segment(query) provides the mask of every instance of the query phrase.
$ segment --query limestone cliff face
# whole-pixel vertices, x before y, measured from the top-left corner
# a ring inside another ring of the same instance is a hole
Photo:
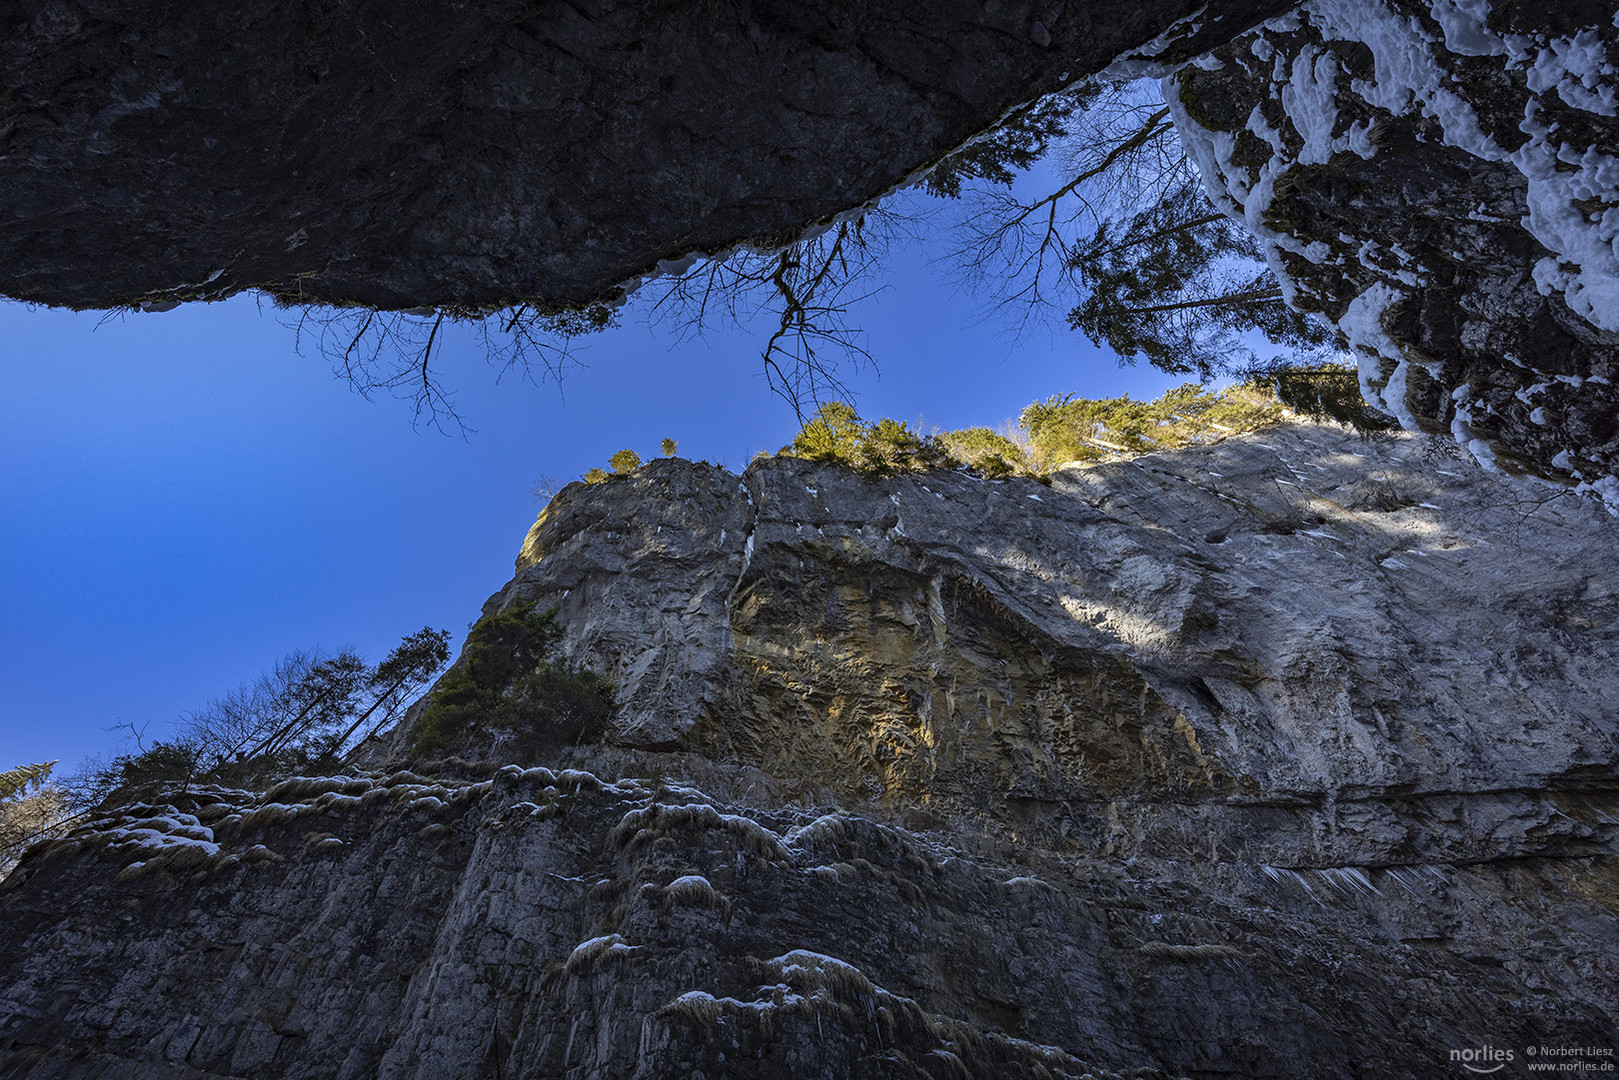
[[[1619,531],[1591,502],[1489,477],[1416,438],[1365,444],[1326,428],[1295,425],[1193,451],[1058,472],[1050,486],[931,472],[872,481],[845,470],[789,458],[759,462],[740,477],[700,464],[661,461],[606,485],[569,487],[529,533],[515,579],[489,604],[557,607],[575,657],[612,675],[622,689],[621,743],[648,749],[685,749],[814,780],[848,798],[948,814],[983,813],[1113,855],[1166,854],[1197,833],[1210,849],[1326,865],[1493,857],[1532,850],[1586,852],[1594,834],[1564,816],[1556,799],[1612,787],[1619,646]],[[1520,821],[1518,828],[1476,836],[1447,824],[1459,812]]]
[[[1598,0],[1535,5],[1498,0],[1314,0],[1295,13],[1183,70],[1164,86],[1183,136],[1218,203],[1248,224],[1264,243],[1295,304],[1334,319],[1359,352],[1365,394],[1415,430],[1450,433],[1482,459],[1568,483],[1583,482],[1619,501],[1619,127],[1619,30],[1616,5]]]
[[[451,4],[371,0],[335,5],[307,0],[179,5],[148,0],[25,0],[0,5],[0,296],[80,307],[153,306],[262,288],[294,302],[484,310],[523,301],[545,309],[611,298],[627,280],[690,252],[716,252],[741,242],[783,243],[816,223],[874,198],[994,123],[1007,109],[1142,48],[1173,61],[1217,45],[1288,6],[1289,0],[991,0],[677,0],[673,2],[473,0]]]
[[[1614,1044],[1619,1037],[1619,827],[1613,700],[1619,699],[1619,526],[1595,504],[1485,474],[1412,436],[1369,444],[1325,428],[1294,425],[1205,448],[1059,472],[1050,485],[933,473],[874,479],[797,459],[761,461],[742,474],[671,459],[556,498],[525,542],[517,576],[489,604],[556,606],[570,652],[617,678],[623,707],[613,739],[541,762],[417,763],[252,791],[179,791],[117,813],[28,856],[0,891],[0,1077],[1068,1077],[1118,1075],[1329,1077],[1453,1075],[1452,1049]]]

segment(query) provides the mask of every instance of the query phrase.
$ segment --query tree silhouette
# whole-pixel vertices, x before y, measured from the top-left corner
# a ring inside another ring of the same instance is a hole
[[[1203,380],[1253,367],[1257,361],[1243,336],[1253,331],[1293,354],[1295,364],[1315,361],[1335,344],[1336,332],[1287,306],[1278,279],[1262,261],[1257,243],[1247,231],[1215,210],[1198,184],[1183,183],[1152,205],[1119,221],[1102,221],[1089,239],[1074,248],[1069,265],[1088,294],[1069,311],[1068,324],[1098,344],[1106,344],[1128,363],[1139,355],[1164,372],[1194,374]]]
[[[822,403],[851,397],[846,375],[873,361],[853,310],[881,289],[881,275],[896,249],[944,223],[953,240],[942,262],[956,283],[984,300],[985,314],[1009,320],[1018,333],[1034,322],[1060,322],[1115,350],[1125,363],[1140,357],[1165,371],[1207,377],[1241,372],[1291,355],[1298,364],[1316,364],[1332,349],[1336,335],[1287,307],[1279,283],[1245,228],[1215,211],[1183,151],[1155,82],[1113,84],[1091,81],[1016,109],[996,127],[938,162],[919,185],[940,204],[931,208],[916,199],[862,208],[795,240],[765,241],[709,256],[693,255],[677,271],[645,283],[637,296],[647,317],[684,340],[722,324],[767,324],[759,355],[768,385],[793,407],[801,422]],[[466,428],[432,364],[449,334],[470,330],[495,369],[531,380],[560,380],[572,364],[572,342],[616,325],[616,309],[599,303],[577,311],[543,312],[521,304],[500,311],[439,309],[387,312],[346,309],[305,313],[297,322],[300,343],[308,341],[365,397],[382,391],[413,401],[416,422],[447,430]],[[1053,175],[1047,188],[1027,196],[1016,181],[1046,164]],[[1261,361],[1250,343],[1262,338],[1277,348],[1277,354]]]
[[[335,767],[358,734],[363,738],[398,719],[409,700],[448,661],[448,632],[425,628],[404,638],[377,666],[369,665],[351,649],[330,656],[301,650],[282,658],[269,671],[182,718],[175,736],[145,745],[138,730],[131,729],[138,751],[118,756],[76,784],[75,801],[92,805],[120,791],[150,783],[254,783],[304,767]]]

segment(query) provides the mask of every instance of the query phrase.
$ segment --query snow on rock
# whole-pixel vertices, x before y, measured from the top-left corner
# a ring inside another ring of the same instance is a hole
[[[548,752],[538,761],[482,761],[282,784],[271,793],[190,790],[115,811],[25,857],[0,890],[0,1055],[16,1076],[172,1080],[179,1060],[195,1076],[725,1076],[867,1075],[1033,1077],[1349,1075],[1410,1075],[1413,1041],[1432,1031],[1489,1031],[1505,1046],[1556,1033],[1572,1045],[1614,1045],[1619,986],[1611,976],[1619,796],[1612,701],[1619,699],[1618,523],[1587,501],[1436,456],[1452,447],[1403,432],[1370,442],[1330,425],[1284,424],[1209,445],[1057,471],[1048,485],[937,472],[873,477],[801,458],[760,460],[742,476],[653,462],[643,484],[580,489],[548,516],[543,555],[492,602],[552,605],[564,592],[596,599],[558,615],[569,647],[624,658],[622,700],[703,706],[698,723]],[[1558,425],[1558,393],[1594,385],[1567,372],[1520,387]],[[714,520],[733,520],[758,542],[746,570],[735,531],[721,538]],[[672,536],[683,554],[640,559],[647,536]],[[667,637],[648,628],[682,610],[700,622]],[[907,538],[886,537],[895,492],[906,509]],[[713,628],[695,595],[717,590]]]
[[[640,947],[627,944],[621,936],[615,933],[596,937],[580,943],[571,952],[565,964],[565,971],[571,973],[584,967],[608,959],[621,959],[637,953]]]
[[[1480,0],[1311,0],[1286,20],[1277,20],[1169,77],[1163,86],[1184,142],[1215,204],[1254,231],[1291,304],[1333,318],[1358,356],[1364,395],[1413,430],[1450,433],[1487,465],[1598,489],[1595,479],[1619,473],[1619,399],[1605,383],[1564,386],[1530,406],[1518,392],[1563,376],[1612,378],[1619,369],[1619,27],[1601,18],[1579,26],[1573,13],[1542,20],[1531,7]]]

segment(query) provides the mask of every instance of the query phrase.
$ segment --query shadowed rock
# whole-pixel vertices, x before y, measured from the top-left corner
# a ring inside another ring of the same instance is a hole
[[[1165,86],[1183,136],[1218,202],[1256,231],[1297,306],[1335,319],[1359,352],[1364,393],[1413,429],[1448,434],[1488,463],[1594,489],[1619,506],[1619,123],[1618,32],[1612,2],[1450,4],[1411,0],[1321,1],[1183,70]]]
[[[487,310],[520,301],[554,309],[613,297],[622,283],[686,252],[785,242],[816,222],[869,201],[994,123],[1005,110],[1142,48],[1170,60],[1208,49],[1290,5],[1284,0],[1087,0],[1083,2],[858,0],[675,2],[472,0],[463,4],[260,2],[184,5],[128,0],[97,4],[37,0],[0,6],[0,295],[59,305],[110,307],[216,297],[255,287],[300,302]]]
[[[1491,476],[1408,435],[1366,444],[1338,430],[1299,424],[1206,447],[1060,471],[1049,486],[936,472],[875,478],[804,460],[767,460],[737,474],[672,458],[557,496],[524,544],[518,575],[490,604],[556,606],[569,652],[617,679],[622,709],[613,739],[507,765],[511,743],[493,726],[464,740],[466,760],[288,781],[267,792],[169,789],[28,854],[0,893],[0,1077],[144,1080],[215,1077],[793,1078],[1424,1077],[1451,1075],[1451,1050],[1535,1044],[1604,1047],[1615,1042],[1619,791],[1614,752],[1619,647],[1612,519],[1593,503]]]
[[[1445,1076],[1466,1048],[1613,1044],[1618,818],[1613,709],[1619,660],[1612,520],[1595,504],[1490,476],[1407,435],[1368,444],[1335,430],[1301,424],[1200,448],[1058,472],[1050,486],[940,472],[873,478],[802,460],[761,461],[743,474],[674,459],[559,494],[525,542],[517,576],[490,604],[556,606],[569,652],[617,678],[623,708],[612,741],[506,765],[498,729],[465,740],[466,761],[289,781],[269,791],[167,790],[30,853],[0,890],[0,1078],[365,1077],[1012,1078]]]

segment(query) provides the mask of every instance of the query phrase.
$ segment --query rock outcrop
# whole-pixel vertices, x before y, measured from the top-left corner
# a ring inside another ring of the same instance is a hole
[[[1619,534],[1590,501],[1486,477],[1419,438],[1365,444],[1326,428],[1295,425],[1211,447],[1056,473],[1049,487],[1028,479],[992,483],[949,472],[902,474],[877,482],[839,468],[791,458],[760,461],[739,478],[709,465],[661,461],[605,486],[573,485],[546,510],[525,541],[516,578],[485,607],[556,607],[574,659],[611,675],[620,686],[620,743],[645,749],[681,749],[815,780],[845,800],[866,797],[950,816],[985,812],[1019,829],[1059,827],[1064,843],[1123,858],[1182,849],[1193,834],[1211,849],[1327,865],[1487,859],[1529,851],[1510,830],[1464,842],[1447,823],[1455,813],[1516,817],[1528,792],[1612,784],[1616,743],[1611,701],[1619,694],[1619,581],[1610,568]],[[1583,853],[1584,833],[1548,806],[1532,813],[1535,851],[1563,836]],[[1346,830],[1334,816],[1352,806],[1376,826]]]
[[[742,474],[673,459],[558,495],[524,543],[517,577],[488,604],[556,607],[571,655],[617,678],[622,709],[613,739],[541,762],[501,763],[472,741],[461,763],[391,763],[384,744],[355,776],[290,781],[265,795],[208,788],[129,808],[31,853],[0,891],[0,1077],[955,1077],[1456,1075],[1455,1053],[1551,1046],[1613,1047],[1619,1038],[1619,721],[1619,525],[1593,502],[1486,474],[1419,436],[1361,442],[1334,429],[1298,424],[1197,449],[1057,472],[1049,485],[938,472],[874,478],[803,460],[762,460]]]
[[[520,2],[243,2],[180,6],[148,0],[27,0],[0,8],[0,296],[74,307],[158,306],[258,289],[292,302],[492,311],[521,301],[548,310],[613,298],[627,281],[692,252],[716,252],[744,242],[780,244],[815,224],[873,199],[996,122],[1006,110],[1139,50],[1173,61],[1213,47],[1289,6],[1289,0],[991,0],[783,0]]]
[[[1486,463],[1596,488],[1619,503],[1619,78],[1619,6],[1599,0],[1534,5],[1500,0],[1314,0],[1295,13],[1183,70],[1164,85],[1179,128],[1217,202],[1261,238],[1295,305],[1335,320],[1359,352],[1364,393],[1415,430],[1450,433]]]

